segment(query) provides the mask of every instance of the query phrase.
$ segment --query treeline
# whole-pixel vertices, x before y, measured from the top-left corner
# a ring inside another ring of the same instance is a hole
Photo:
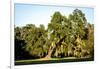
[[[40,27],[37,27],[33,24],[27,24],[26,26],[20,27],[15,27],[15,33],[14,31],[15,41],[15,60],[26,59],[45,58],[61,58],[70,57],[83,58],[87,57],[89,58],[94,56],[94,25],[90,23],[88,23],[84,13],[80,10],[79,9],[75,9],[70,15],[66,17],[67,16],[62,15],[59,11],[55,12],[51,18],[51,20],[49,24],[48,22],[48,27],[49,28],[45,29],[44,25],[41,24]]]

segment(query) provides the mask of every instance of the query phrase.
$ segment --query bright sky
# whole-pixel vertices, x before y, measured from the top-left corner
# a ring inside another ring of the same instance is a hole
[[[47,29],[47,26],[51,19],[51,17],[55,11],[59,11],[62,15],[68,16],[69,14],[73,12],[73,10],[77,8],[78,9],[80,9],[84,14],[85,12],[85,15],[87,19],[87,21],[94,24],[93,19],[94,21],[94,9],[93,8],[79,7],[75,7],[61,6],[51,6],[47,5],[49,6],[45,5],[36,5],[32,4],[34,5],[30,4],[15,4],[15,26],[25,26],[27,24],[35,24],[36,26],[40,26],[38,25],[43,24]]]

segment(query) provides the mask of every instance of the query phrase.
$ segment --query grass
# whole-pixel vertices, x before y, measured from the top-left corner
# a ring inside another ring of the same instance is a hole
[[[24,60],[18,60],[15,62],[24,62],[37,61],[46,61],[47,59],[42,58],[40,59],[36,59]],[[47,60],[57,60],[70,59],[75,59],[75,57],[70,57],[66,58],[51,58]]]
[[[91,58],[78,58],[72,57],[69,57],[65,58],[51,58],[47,60],[48,59],[43,58],[39,59],[35,59],[23,60],[19,60],[15,61],[15,65],[22,65],[35,64],[40,64],[51,63],[55,63],[68,62],[73,62],[86,61],[93,61],[95,59]]]

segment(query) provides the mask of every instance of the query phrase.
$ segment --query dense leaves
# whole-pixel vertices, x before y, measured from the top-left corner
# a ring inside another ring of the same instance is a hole
[[[42,57],[51,58],[57,58],[62,57],[60,58],[66,57],[70,57],[83,58],[87,57],[89,58],[94,56],[94,25],[87,22],[85,15],[81,10],[77,9],[76,9],[67,17],[63,15],[58,11],[55,12],[52,17],[50,23],[48,23],[48,27],[49,28],[45,29],[44,25],[41,24],[40,27],[36,27],[35,25],[31,24],[27,24],[26,26],[20,27],[15,27],[15,59],[22,59],[19,57],[22,57],[23,59],[27,56],[33,58],[44,58]],[[25,56],[23,58],[23,53]],[[25,55],[26,53],[28,55]]]

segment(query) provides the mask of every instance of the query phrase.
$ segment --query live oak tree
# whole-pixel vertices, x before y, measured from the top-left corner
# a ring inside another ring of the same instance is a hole
[[[15,55],[17,56],[21,56],[23,53],[20,53],[24,51],[24,54],[26,51],[27,53],[27,54],[31,55],[32,58],[43,58],[43,57],[48,59],[51,58],[69,57],[75,57],[79,58],[88,57],[93,57],[94,55],[94,25],[87,22],[87,20],[84,13],[80,10],[79,9],[75,9],[68,17],[64,15],[63,15],[58,11],[57,11],[52,15],[50,23],[49,22],[48,27],[49,28],[45,29],[45,26],[41,24],[40,27],[37,27],[33,24],[27,24],[26,26],[20,27],[15,27]],[[19,54],[21,55],[18,55]],[[20,57],[19,58],[20,60]]]

